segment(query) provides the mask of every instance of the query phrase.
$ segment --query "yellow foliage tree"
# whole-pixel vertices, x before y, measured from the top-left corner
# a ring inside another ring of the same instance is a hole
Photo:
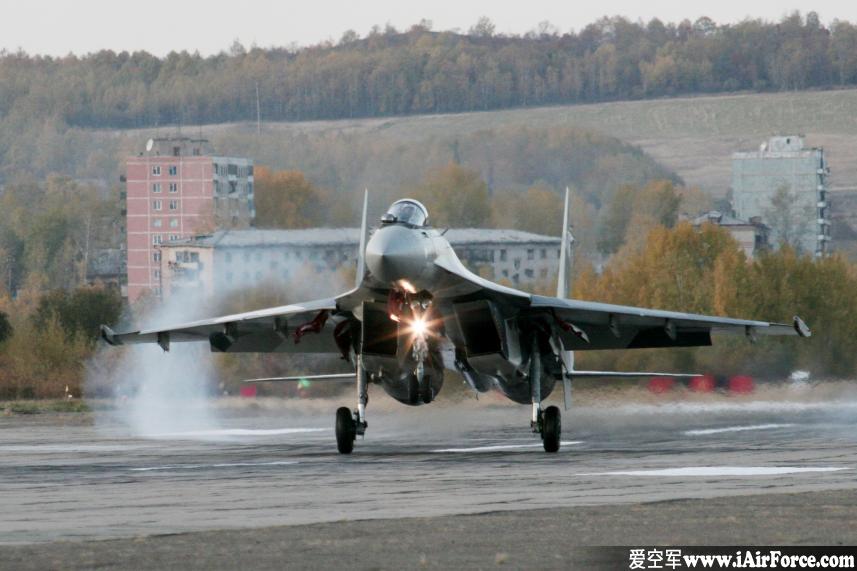
[[[491,215],[491,208],[487,186],[478,173],[454,163],[450,163],[444,167],[429,172],[423,183],[412,189],[410,196],[424,203],[429,211],[432,223],[438,226],[463,227],[484,227],[490,223]]]

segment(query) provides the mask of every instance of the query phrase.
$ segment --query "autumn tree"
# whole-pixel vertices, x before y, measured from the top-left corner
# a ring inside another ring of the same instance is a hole
[[[698,230],[683,222],[672,229],[655,227],[640,247],[625,246],[600,275],[590,271],[580,274],[574,285],[574,296],[583,299],[672,310],[790,323],[793,315],[802,315],[814,330],[810,339],[760,337],[758,344],[750,345],[745,337],[718,337],[713,348],[602,352],[598,355],[583,353],[582,357],[589,366],[626,368],[672,368],[678,370],[732,374],[742,372],[768,377],[783,377],[796,368],[807,368],[819,375],[852,376],[857,370],[857,270],[841,256],[818,259],[799,255],[790,247],[763,254],[751,261],[747,260],[736,242],[724,228],[705,223]]]
[[[562,230],[563,200],[557,192],[544,183],[538,183],[523,192],[506,191],[496,195],[493,201],[493,219],[495,227],[516,229],[540,234],[559,235]]]
[[[465,227],[483,227],[490,222],[491,210],[487,185],[477,172],[450,162],[444,167],[428,172],[423,182],[410,191],[411,196],[424,203],[429,211],[430,219],[435,226]]]
[[[628,185],[621,187],[612,197],[602,218],[601,237],[598,248],[605,253],[615,253],[627,240],[639,244],[650,230],[657,226],[672,227],[676,223],[681,202],[681,194],[673,182],[665,180],[654,180],[638,189]]]
[[[331,193],[312,184],[302,172],[292,170],[276,171],[260,165],[255,171],[256,214],[256,225],[263,228],[304,228],[323,225],[333,225],[338,223],[342,217],[342,211],[334,204]]]

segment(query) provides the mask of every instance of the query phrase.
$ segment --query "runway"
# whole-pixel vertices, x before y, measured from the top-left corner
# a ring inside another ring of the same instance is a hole
[[[557,455],[546,454],[527,426],[528,408],[479,402],[411,408],[370,404],[369,431],[350,457],[336,454],[332,424],[336,401],[292,401],[275,410],[243,410],[220,420],[216,427],[166,433],[158,439],[134,437],[119,421],[93,423],[87,415],[37,415],[0,418],[0,542],[5,545],[131,537],[202,531],[363,520],[428,517],[582,506],[628,506],[668,500],[857,489],[857,401],[770,401],[724,397],[705,401],[655,404],[618,403],[577,407],[563,417],[563,446]]]

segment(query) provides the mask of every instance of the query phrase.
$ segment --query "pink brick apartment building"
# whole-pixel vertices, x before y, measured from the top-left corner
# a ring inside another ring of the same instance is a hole
[[[145,151],[126,160],[126,210],[128,297],[132,303],[146,291],[161,295],[160,245],[192,236],[202,231],[214,231],[218,226],[248,227],[255,217],[253,178],[253,163],[251,159],[215,156],[206,140],[181,137],[150,139]]]

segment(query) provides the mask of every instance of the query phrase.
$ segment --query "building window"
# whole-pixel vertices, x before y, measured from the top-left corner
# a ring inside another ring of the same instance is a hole
[[[152,254],[153,262],[160,262],[161,260],[161,252],[159,251],[157,251]]]
[[[542,268],[540,271],[540,277],[543,278],[543,279],[547,277],[548,271],[546,268]]]
[[[527,252],[527,259],[529,260],[533,260],[535,257],[535,253],[534,249],[528,249]]]
[[[153,234],[152,237],[152,241],[153,245],[158,245],[162,243],[162,236],[159,234]]]
[[[178,208],[178,200],[170,200],[169,203],[169,209],[172,210],[177,210]]]
[[[172,193],[177,193],[178,191],[178,184],[173,182],[169,183],[169,192]]]
[[[287,270],[283,270],[282,273],[282,277],[284,280],[288,280],[289,278],[289,271]]]
[[[255,260],[259,263],[262,259],[262,253],[260,252],[256,252],[255,256]]]
[[[507,261],[507,250],[505,249],[501,249],[500,252],[500,261]]]
[[[230,252],[226,252],[225,255],[225,259],[226,263],[231,263],[232,261],[232,253]]]
[[[160,297],[161,295],[161,288],[159,287],[153,287],[152,290],[155,296]]]
[[[526,269],[525,272],[525,276],[528,278],[533,278],[534,276],[534,271],[531,269]]]
[[[175,234],[170,234],[169,236],[169,240],[171,241],[175,241],[179,239],[179,236]]]
[[[245,250],[244,253],[243,258],[244,262],[249,262],[251,258],[251,253],[249,250]]]
[[[173,228],[178,228],[179,226],[179,219],[175,218],[171,218],[170,221],[170,227]]]
[[[177,174],[177,167],[176,165],[173,165],[169,166],[168,172],[170,176],[176,176]]]
[[[546,259],[547,257],[547,252],[546,248],[542,248],[540,251],[540,258],[542,259]]]
[[[160,176],[161,174],[161,167],[158,165],[152,167],[152,175],[155,176]]]
[[[153,219],[153,227],[158,228],[160,228],[162,225],[162,219],[158,218],[154,218],[156,219]]]
[[[160,271],[159,269],[155,269],[153,273],[153,275],[155,279],[159,279],[160,277]]]
[[[152,209],[156,211],[160,211],[162,208],[162,201],[160,200],[154,200],[152,203]]]
[[[180,156],[181,152],[181,147],[179,146],[174,146],[173,149],[173,156]]]
[[[270,269],[273,271],[277,269],[279,265],[278,261],[274,260],[270,261]]]
[[[284,260],[288,260],[289,258],[289,252],[287,251],[283,251],[283,258]]]
[[[159,183],[153,183],[152,186],[152,191],[155,193],[160,193],[161,191],[161,184]]]

